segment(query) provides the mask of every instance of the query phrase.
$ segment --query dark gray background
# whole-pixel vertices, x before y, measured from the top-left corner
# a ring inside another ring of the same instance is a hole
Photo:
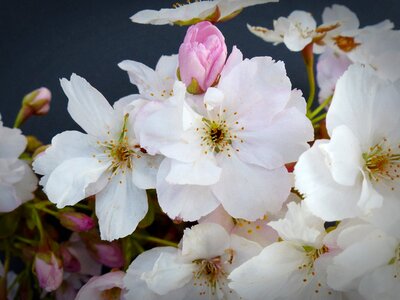
[[[24,94],[41,86],[47,86],[54,94],[50,113],[46,116],[29,120],[22,128],[25,134],[35,134],[45,142],[49,142],[54,135],[65,130],[79,128],[69,116],[66,108],[67,100],[59,85],[59,78],[68,77],[74,72],[84,77],[94,86],[104,94],[111,103],[123,96],[137,92],[135,87],[130,84],[126,73],[117,67],[117,63],[125,59],[136,60],[153,67],[161,55],[176,53],[184,36],[186,28],[167,25],[163,26],[141,25],[132,23],[129,18],[137,11],[148,8],[157,9],[169,7],[176,1],[158,0],[113,0],[0,0],[0,111],[4,124],[11,127],[19,108],[21,99]],[[294,87],[301,88],[307,96],[307,80],[300,53],[291,53],[282,45],[275,47],[250,34],[246,28],[246,23],[268,27],[272,27],[272,20],[282,16],[287,16],[291,11],[298,9],[310,11],[320,23],[323,8],[336,3],[346,5],[358,15],[362,26],[374,24],[385,19],[391,19],[397,26],[400,22],[400,1],[392,0],[347,0],[281,0],[281,2],[256,6],[245,9],[236,19],[219,26],[225,37],[230,50],[233,44],[238,46],[246,57],[268,55],[277,60],[284,60]]]

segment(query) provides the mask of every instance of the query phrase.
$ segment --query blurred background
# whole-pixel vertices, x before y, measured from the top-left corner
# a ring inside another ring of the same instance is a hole
[[[0,111],[4,125],[11,127],[19,109],[22,97],[32,90],[42,86],[48,87],[53,93],[50,113],[46,116],[31,118],[22,127],[24,134],[34,134],[45,143],[49,143],[54,135],[66,130],[79,129],[67,112],[67,100],[59,84],[59,78],[68,77],[74,72],[84,77],[112,103],[122,97],[136,92],[136,88],[130,84],[126,73],[118,68],[117,64],[122,60],[129,59],[139,61],[153,68],[161,55],[176,54],[186,32],[186,27],[142,25],[133,23],[128,18],[139,10],[167,8],[177,1],[161,0],[144,1],[140,0],[42,0],[38,1],[26,0],[0,0]],[[400,18],[400,0],[302,0],[281,0],[280,3],[271,3],[247,8],[236,18],[229,22],[218,25],[225,37],[229,50],[234,44],[239,47],[246,57],[266,55],[285,62],[288,74],[294,87],[299,88],[308,96],[308,83],[301,54],[289,52],[284,45],[274,46],[265,42],[251,34],[246,27],[246,23],[272,28],[273,19],[284,16],[297,9],[311,12],[320,25],[323,9],[336,3],[345,5],[358,15],[361,27],[374,24],[386,19],[391,19],[399,30]]]

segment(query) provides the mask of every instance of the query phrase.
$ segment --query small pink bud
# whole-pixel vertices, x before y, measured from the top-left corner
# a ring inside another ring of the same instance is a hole
[[[217,27],[213,25],[208,21],[204,21],[196,24],[189,27],[183,42],[179,49],[179,66],[178,75],[188,88],[188,92],[195,94],[199,94],[205,92],[208,88],[216,83],[223,68],[227,57],[227,48],[224,37]]]
[[[79,260],[73,255],[72,254],[65,245],[62,245],[60,248],[61,255],[63,259],[63,267],[65,271],[70,272],[79,272],[81,268]]]
[[[122,250],[118,242],[114,242],[99,241],[89,246],[95,260],[104,265],[111,268],[121,268],[124,264],[124,258]]]
[[[55,256],[53,252],[48,251],[46,252],[41,252],[36,254],[34,262],[34,269],[39,282],[39,286],[45,290],[45,291],[50,292],[55,290],[61,285],[63,278],[63,268],[60,260]]]
[[[95,226],[95,223],[93,219],[85,214],[77,212],[62,212],[59,214],[59,218],[61,225],[70,230],[76,232],[82,232],[87,231],[91,229]]]
[[[50,108],[51,96],[51,91],[44,87],[42,87],[38,89],[33,91],[25,96],[22,103],[24,107],[25,106],[31,109],[31,114],[36,115],[43,115],[47,114]]]
[[[47,114],[50,108],[51,96],[51,91],[44,87],[40,87],[42,88],[37,89],[24,96],[22,102],[22,106],[19,112],[15,121],[14,127],[18,128],[22,124],[33,115],[38,115],[38,116]]]

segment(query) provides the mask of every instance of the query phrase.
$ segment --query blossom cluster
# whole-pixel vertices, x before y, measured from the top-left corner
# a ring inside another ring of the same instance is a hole
[[[144,10],[131,17],[136,23],[190,25],[176,55],[161,56],[154,70],[138,61],[125,60],[118,64],[138,91],[110,104],[101,93],[76,73],[59,81],[68,100],[68,112],[83,131],[64,131],[53,138],[50,145],[44,146],[32,138],[26,140],[19,130],[0,126],[0,158],[1,218],[14,214],[27,221],[21,227],[11,226],[9,235],[20,252],[22,242],[31,247],[20,255],[35,271],[35,279],[42,290],[58,299],[341,299],[397,299],[400,292],[400,104],[400,33],[389,20],[361,28],[357,16],[345,6],[334,5],[325,9],[319,27],[311,13],[297,10],[274,21],[272,29],[248,25],[250,32],[268,42],[285,44],[290,51],[302,53],[310,83],[307,101],[300,90],[292,87],[283,62],[267,56],[248,58],[235,46],[229,50],[217,23],[233,18],[245,7],[274,1],[215,0],[191,3],[157,11]],[[26,95],[15,128],[33,114],[39,115],[48,112],[50,95],[40,90]],[[0,269],[0,294],[25,296],[33,278],[17,281],[6,262]],[[44,225],[46,213],[57,218],[61,226],[72,232],[64,242]],[[316,67],[320,104],[315,104],[314,55],[319,57]],[[149,234],[165,226],[169,228],[163,239]],[[111,271],[101,276],[101,266]],[[3,249],[7,255],[12,244]]]

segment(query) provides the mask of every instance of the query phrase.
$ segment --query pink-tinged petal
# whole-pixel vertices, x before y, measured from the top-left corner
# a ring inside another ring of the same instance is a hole
[[[227,76],[230,71],[237,65],[241,62],[243,61],[243,55],[241,51],[235,46],[234,47],[233,45],[231,54],[229,55],[222,71],[221,72],[221,77],[223,77]]]
[[[111,106],[100,92],[93,87],[83,78],[75,74],[72,74],[70,81],[64,78],[60,81],[63,89],[69,100],[68,103],[68,111],[77,124],[81,126],[87,133],[97,137],[107,137],[106,132],[112,128],[113,111]]]
[[[166,212],[170,218],[174,219],[176,218],[188,221],[195,221],[206,215],[215,209],[220,203],[213,194],[209,186],[193,185],[189,185],[169,184],[165,179],[171,168],[171,160],[166,159],[161,163],[157,178],[157,192],[159,203],[164,212]]]
[[[136,228],[138,223],[143,219],[147,212],[148,208],[147,196],[145,191],[138,188],[133,184],[132,177],[129,171],[122,174],[121,172],[114,176],[113,176],[107,186],[100,192],[96,196],[96,214],[99,220],[101,239],[110,241],[127,236],[133,232]]]
[[[244,163],[237,155],[232,155],[231,157],[221,158],[220,165],[223,169],[220,180],[211,187],[214,193],[229,214],[234,217],[253,221],[264,216],[268,212],[276,213],[281,209],[282,205],[289,195],[291,186],[291,181],[287,170],[283,167],[272,170],[268,170],[255,165]]]
[[[103,186],[99,185],[96,189],[93,184],[100,180],[103,174],[109,166],[109,164],[103,163],[99,163],[97,159],[93,158],[74,158],[65,161],[53,170],[49,176],[44,189],[50,201],[56,204],[58,208],[62,208],[68,205],[73,205],[83,199],[96,193]]]
[[[237,154],[243,161],[261,166],[270,169],[278,168],[287,163],[296,161],[301,154],[309,148],[307,141],[311,141],[314,136],[314,131],[311,123],[307,117],[293,107],[285,110],[278,114],[272,119],[270,124],[266,127],[251,131],[246,129],[238,133],[238,137],[244,142],[242,143],[235,142],[232,147],[240,149]]]
[[[209,214],[203,217],[199,220],[199,224],[204,223],[215,223],[221,225],[228,232],[232,232],[230,231],[234,228],[235,224],[232,217],[225,211],[222,205],[220,205],[214,210]]]
[[[75,300],[101,299],[121,299],[117,296],[119,296],[121,292],[116,289],[122,290],[124,287],[123,281],[125,273],[121,271],[115,271],[113,272],[107,273],[101,276],[94,276],[81,288],[76,297]],[[111,293],[114,292],[116,293],[113,295],[119,298],[105,298],[107,292]],[[108,291],[112,289],[115,290]]]

